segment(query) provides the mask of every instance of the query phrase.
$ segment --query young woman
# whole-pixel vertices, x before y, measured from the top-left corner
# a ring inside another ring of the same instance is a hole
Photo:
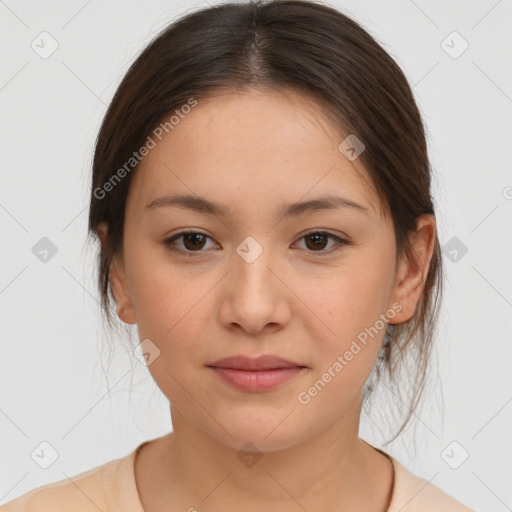
[[[59,482],[33,490],[1,508],[5,511],[118,511],[129,512],[210,511],[278,511],[472,512],[433,484],[412,474],[394,458],[358,437],[361,410],[379,379],[387,377],[402,393],[410,382],[410,416],[422,393],[438,310],[441,287],[441,257],[430,187],[430,169],[421,117],[404,75],[392,59],[363,28],[333,8],[315,2],[277,1],[213,6],[187,15],[161,32],[129,68],[105,116],[95,149],[89,220],[90,233],[100,239],[99,282],[107,318],[114,306],[121,321],[137,325],[141,349],[153,378],[170,403],[173,432],[141,444],[127,456]],[[404,360],[415,364],[404,369]]]

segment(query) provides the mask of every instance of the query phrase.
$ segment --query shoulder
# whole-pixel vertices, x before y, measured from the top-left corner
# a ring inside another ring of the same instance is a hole
[[[94,509],[97,510],[96,506],[102,509],[104,504],[104,496],[102,496],[102,473],[107,465],[94,468],[69,478],[63,479],[53,483],[44,485],[32,490],[0,507],[0,512],[33,512],[73,510],[77,512],[88,512]]]
[[[476,512],[443,491],[428,480],[414,475],[395,459],[391,457],[395,468],[395,485],[393,491],[392,500],[388,512]]]
[[[116,497],[116,491],[121,489],[129,475],[129,465],[133,456],[133,452],[127,456],[111,461],[78,474],[34,489],[0,507],[0,512],[70,512],[97,512],[101,510],[105,512],[109,511]],[[131,484],[130,479],[126,483]]]

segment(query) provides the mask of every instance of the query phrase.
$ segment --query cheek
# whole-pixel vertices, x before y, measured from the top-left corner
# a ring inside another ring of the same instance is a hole
[[[202,278],[193,278],[189,273],[172,269],[169,265],[156,262],[152,265],[147,262],[132,273],[132,290],[137,319],[137,327],[140,340],[148,339],[159,348],[159,356],[148,367],[155,382],[165,396],[182,405],[190,402],[190,396],[201,396],[200,385],[189,377],[196,371],[201,371],[205,360],[205,346],[211,342],[205,332],[205,328],[214,314],[209,305],[208,292],[218,280],[206,275]]]
[[[330,331],[322,327],[311,333],[314,341],[312,348],[316,353],[315,364],[307,381],[308,385],[301,389],[302,395],[297,396],[298,403],[305,405],[311,403],[317,413],[329,407],[333,409],[332,414],[338,414],[357,401],[379,354],[388,324],[378,317],[382,312],[381,301],[376,300],[375,293],[371,293],[371,287],[365,288],[362,282],[357,281],[357,286],[351,288],[345,280],[342,291],[331,290],[331,300],[326,301],[324,297],[318,302],[319,306],[325,306],[323,318]]]
[[[219,278],[204,269],[202,276],[192,270],[192,267],[186,268],[172,265],[158,250],[151,256],[151,251],[142,251],[134,252],[130,270],[130,288],[137,319],[138,330],[141,340],[149,338],[164,350],[172,345],[172,350],[179,350],[182,344],[189,350],[193,350],[194,343],[204,337],[204,327],[213,313],[208,307],[208,291],[214,287]]]
[[[327,280],[319,287],[308,291],[308,305],[316,312],[328,329],[322,328],[322,343],[318,348],[321,359],[319,366],[320,373],[330,368],[338,376],[343,373],[344,377],[354,384],[367,376],[371,370],[381,347],[388,323],[383,317],[388,309],[391,269],[383,268],[388,264],[382,260],[378,262],[361,258],[358,264],[339,272],[336,278]],[[338,356],[342,357],[342,371],[338,362]]]
[[[308,300],[313,300],[316,296],[317,309],[324,312],[333,326],[333,330],[342,335],[353,335],[357,333],[352,330],[347,333],[347,329],[361,330],[373,323],[387,307],[391,288],[391,269],[387,268],[382,262],[370,262],[366,259],[361,258],[358,264],[348,265],[340,271],[335,273],[321,284],[317,289],[311,288],[308,292]]]

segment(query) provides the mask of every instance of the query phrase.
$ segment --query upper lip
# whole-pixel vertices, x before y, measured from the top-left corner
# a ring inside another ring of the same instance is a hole
[[[222,368],[227,368],[253,371],[274,369],[296,367],[303,367],[303,365],[283,359],[283,358],[273,355],[263,355],[255,358],[241,355],[221,359],[210,364],[207,366]]]

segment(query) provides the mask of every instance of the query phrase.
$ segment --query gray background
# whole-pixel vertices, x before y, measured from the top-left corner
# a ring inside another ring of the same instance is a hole
[[[0,0],[1,35],[0,108],[2,150],[0,200],[1,243],[0,310],[2,330],[0,368],[0,504],[9,501],[37,486],[60,480],[127,454],[141,441],[162,435],[172,428],[166,401],[143,366],[129,353],[121,335],[112,339],[119,348],[110,366],[106,365],[106,336],[101,323],[94,274],[94,248],[86,243],[89,178],[94,139],[109,101],[128,66],[159,29],[176,17],[207,2],[145,1],[26,1]],[[511,165],[512,105],[511,38],[512,4],[511,0],[453,1],[397,0],[354,2],[327,2],[355,18],[380,41],[402,67],[413,87],[428,128],[440,238],[446,257],[446,290],[437,346],[440,390],[428,394],[425,410],[415,416],[415,426],[385,449],[404,465],[478,511],[512,511],[512,388],[511,384],[512,262],[512,180]],[[53,452],[44,442],[51,444],[59,457],[45,470],[30,457],[34,451]],[[378,447],[380,437],[368,421],[363,423],[361,436]],[[36,254],[49,243],[41,238],[47,237],[58,251],[42,262]],[[43,58],[54,43],[58,49]]]

